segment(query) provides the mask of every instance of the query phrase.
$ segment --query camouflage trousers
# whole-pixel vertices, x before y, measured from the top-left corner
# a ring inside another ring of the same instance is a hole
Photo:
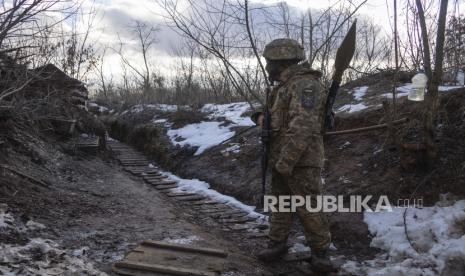
[[[271,191],[274,196],[287,195],[312,196],[321,195],[321,168],[309,167],[295,167],[291,176],[283,176],[273,169],[272,174]],[[315,251],[327,249],[331,240],[328,221],[325,213],[313,212],[308,212],[304,206],[296,209],[297,215],[304,228],[306,240],[311,249]],[[272,212],[270,220],[270,230],[268,235],[271,240],[278,241],[286,241],[291,230],[295,213],[289,212]]]

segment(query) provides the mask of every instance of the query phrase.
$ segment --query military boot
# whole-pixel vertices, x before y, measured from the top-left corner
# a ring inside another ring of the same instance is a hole
[[[312,255],[311,259],[310,264],[313,270],[320,272],[333,272],[337,270],[337,268],[330,259],[328,254],[328,250],[320,250],[318,251],[312,251]]]
[[[288,247],[287,242],[285,241],[279,242],[271,240],[269,240],[267,247],[256,254],[257,258],[263,261],[267,262],[272,261],[277,259],[286,253],[287,253]]]

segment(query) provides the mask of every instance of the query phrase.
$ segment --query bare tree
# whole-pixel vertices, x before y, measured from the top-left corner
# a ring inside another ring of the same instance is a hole
[[[439,100],[438,96],[438,87],[441,81],[443,68],[446,17],[447,17],[448,0],[441,0],[437,24],[436,45],[434,63],[434,71],[432,66],[429,42],[429,37],[426,23],[425,14],[421,0],[416,0],[416,4],[418,11],[419,21],[422,33],[422,36],[424,52],[423,58],[425,66],[425,70],[428,77],[428,92],[426,96],[426,112],[424,120],[425,137],[425,141],[427,149],[427,160],[430,166],[432,166],[437,157],[438,151],[435,142],[435,121],[437,116]]]
[[[246,44],[247,40],[242,34],[244,23],[244,9],[242,4],[234,3],[227,1],[220,2],[207,0],[197,1],[188,0],[189,9],[184,10],[180,10],[176,0],[161,0],[157,3],[168,13],[167,20],[169,25],[180,34],[190,39],[207,51],[215,58],[219,60],[224,68],[225,75],[229,78],[230,83],[234,86],[236,92],[241,95],[248,101],[251,97],[258,101],[262,101],[257,91],[254,91],[247,80],[246,72],[241,67],[241,63],[235,63],[234,58],[239,59],[250,58],[252,54],[250,46]]]
[[[119,55],[124,65],[131,69],[133,74],[138,80],[139,85],[142,90],[142,94],[145,100],[148,100],[153,94],[153,88],[151,78],[154,75],[149,65],[149,54],[153,46],[156,42],[156,35],[159,29],[158,27],[152,26],[145,23],[139,21],[135,21],[133,26],[130,28],[135,34],[135,39],[137,42],[138,49],[142,57],[143,65],[139,66],[134,62],[129,59],[124,51],[125,45],[120,38],[120,43],[119,47],[116,51]],[[129,81],[126,78],[125,82]]]
[[[97,19],[98,13],[95,7],[94,3],[92,3],[89,9],[85,10],[81,7],[68,19],[64,27],[65,23],[61,24],[60,23],[59,40],[56,44],[56,49],[53,61],[67,74],[77,79],[85,81],[90,73],[96,68],[100,57],[95,46],[96,45],[95,41],[90,41],[90,34],[94,29],[94,25]],[[69,28],[70,26],[72,30],[64,30]]]

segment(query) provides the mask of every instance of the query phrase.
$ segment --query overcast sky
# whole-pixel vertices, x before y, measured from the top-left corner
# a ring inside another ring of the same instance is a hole
[[[91,41],[98,47],[105,45],[112,47],[116,47],[120,37],[123,42],[128,45],[127,49],[130,51],[131,44],[136,43],[132,40],[133,36],[128,27],[136,20],[159,26],[158,41],[151,54],[151,63],[161,71],[169,74],[170,68],[175,60],[172,55],[173,49],[179,42],[179,37],[175,32],[165,25],[164,15],[164,11],[157,5],[155,0],[96,0],[96,2],[88,1],[84,1],[84,9],[89,9],[93,4],[99,13],[99,15],[96,20],[94,29],[91,34]],[[376,23],[383,27],[388,32],[390,32],[390,18],[392,7],[387,8],[386,2],[393,2],[388,0],[370,0],[359,10],[358,15],[374,18]],[[316,9],[322,9],[339,2],[332,0],[287,0],[286,2],[295,9],[305,11],[309,8]],[[112,74],[116,76],[121,74],[120,60],[117,54],[113,50],[108,50],[105,59],[105,70],[108,75]],[[252,3],[270,5],[275,4],[280,1],[266,0],[252,0]],[[137,52],[133,51],[128,54],[136,63],[141,63],[141,58]],[[359,3],[363,0],[355,0],[355,3]]]

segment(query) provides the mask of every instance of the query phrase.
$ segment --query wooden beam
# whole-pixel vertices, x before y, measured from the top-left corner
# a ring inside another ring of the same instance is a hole
[[[148,264],[139,262],[123,261],[122,262],[118,262],[113,265],[117,268],[121,268],[146,271],[161,273],[173,275],[184,275],[207,276],[216,276],[218,273],[206,271],[202,271],[194,269],[175,267],[165,265],[153,264]]]
[[[167,243],[149,240],[148,240],[141,242],[141,245],[161,248],[174,250],[179,251],[198,253],[202,254],[215,256],[224,258],[228,256],[228,253],[222,250],[216,249],[207,248],[195,247],[190,247]]]
[[[327,132],[326,131],[325,136],[330,136],[346,134],[350,134],[374,130],[378,130],[383,129],[388,127],[388,124],[379,124],[377,125],[376,125],[360,128],[346,130]],[[407,118],[403,118],[395,121],[392,121],[392,124],[395,125],[402,124],[407,122],[410,120]]]

